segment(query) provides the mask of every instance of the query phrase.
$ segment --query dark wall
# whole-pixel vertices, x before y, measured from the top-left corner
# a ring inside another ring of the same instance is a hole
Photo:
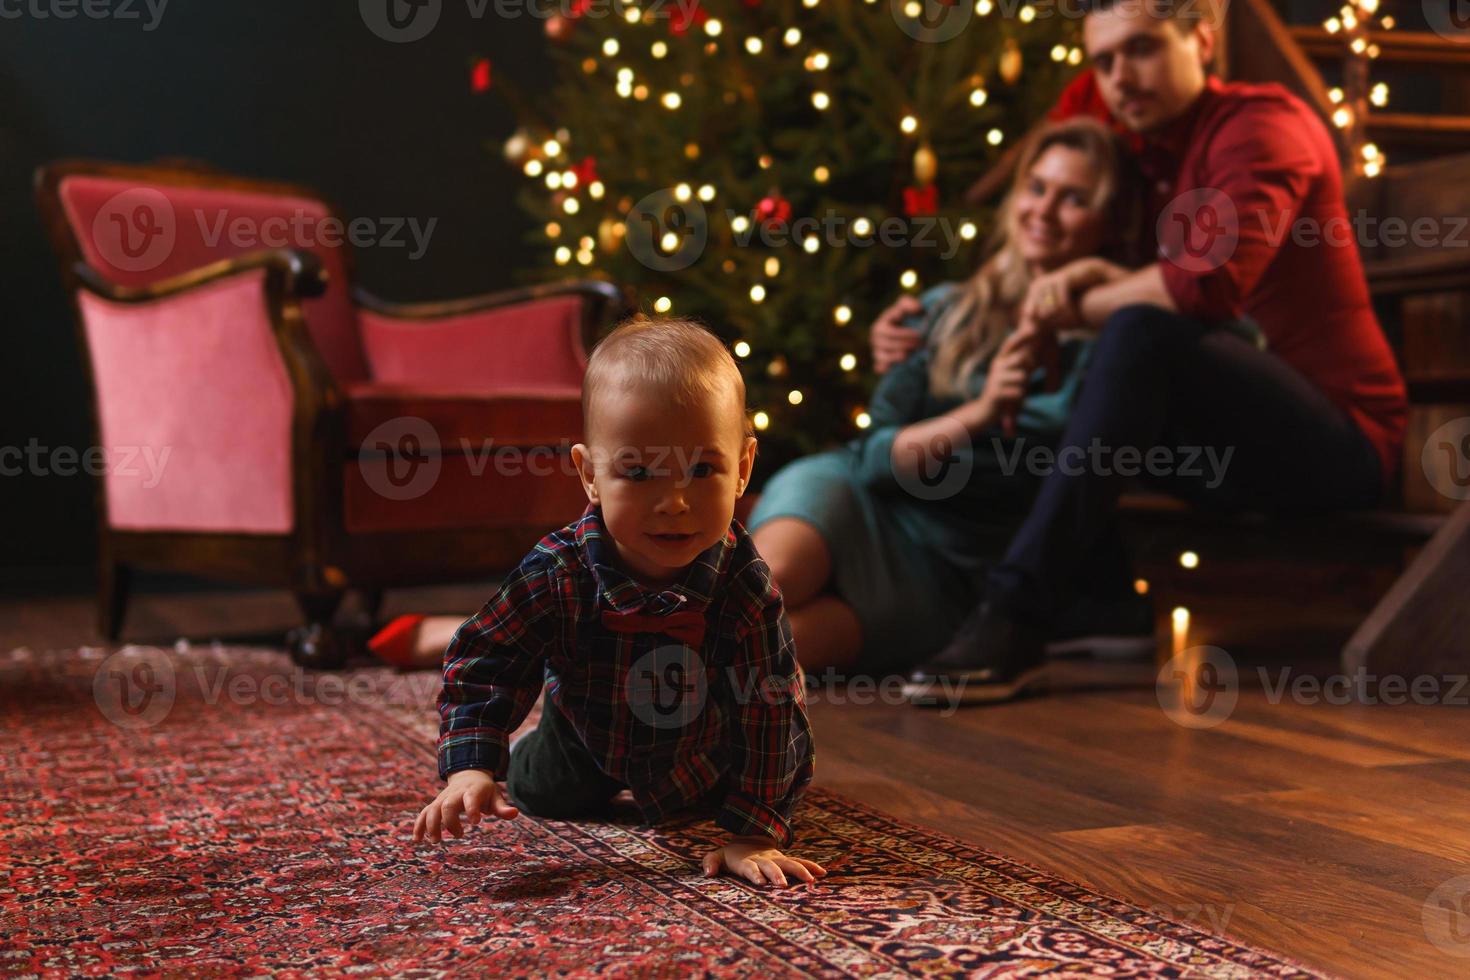
[[[522,258],[523,218],[512,203],[518,179],[496,150],[515,123],[497,93],[472,94],[469,67],[481,55],[525,92],[546,76],[543,22],[528,16],[474,19],[464,1],[446,0],[438,26],[414,43],[388,43],[369,30],[354,0],[168,0],[152,31],[145,0],[111,0],[111,9],[137,11],[140,18],[0,18],[0,317],[5,329],[5,381],[0,399],[0,446],[87,447],[92,438],[76,333],[32,199],[32,171],[45,161],[74,156],[131,161],[180,156],[202,159],[233,173],[301,182],[321,190],[348,217],[439,219],[424,256],[411,262],[403,248],[371,248],[357,252],[358,279],[379,295],[407,299],[448,297],[510,286]],[[86,587],[93,550],[94,518],[90,477],[27,474],[0,477],[0,589]],[[4,12],[50,9],[54,0],[6,0]]]

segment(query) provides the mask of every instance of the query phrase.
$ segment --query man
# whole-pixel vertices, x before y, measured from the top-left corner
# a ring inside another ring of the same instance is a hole
[[[1304,104],[1278,85],[1224,84],[1206,72],[1216,44],[1212,25],[1165,0],[1091,0],[1084,21],[1084,41],[1101,95],[1114,119],[1142,137],[1138,165],[1152,186],[1160,260],[1135,271],[1088,259],[1039,279],[1027,295],[1027,310],[1047,328],[1090,327],[1099,331],[1087,378],[1057,452],[1058,467],[1043,480],[1036,502],[989,578],[986,598],[939,656],[915,674],[909,692],[915,703],[936,703],[938,693],[957,690],[965,701],[1002,700],[1045,683],[1045,624],[1067,603],[1082,563],[1112,532],[1116,502],[1125,480],[1110,461],[1163,448],[1177,470],[1161,480],[1170,492],[1207,506],[1286,513],[1373,506],[1394,477],[1407,412],[1403,381],[1372,310],[1356,244],[1340,231],[1349,228],[1336,149],[1326,127]],[[880,369],[917,343],[897,323],[906,310],[898,303],[875,324],[872,341]],[[1254,320],[1266,337],[1266,350],[1218,324],[1243,318]],[[1226,463],[1223,474],[1180,465],[1193,451]]]

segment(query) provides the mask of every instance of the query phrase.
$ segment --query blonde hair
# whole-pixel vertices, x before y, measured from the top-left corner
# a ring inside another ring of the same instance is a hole
[[[991,255],[959,289],[956,297],[942,313],[929,338],[931,353],[929,381],[933,395],[966,397],[965,384],[998,347],[1015,322],[1018,309],[1032,278],[1017,242],[1015,206],[1019,191],[1039,157],[1053,146],[1066,146],[1086,155],[1099,178],[1091,204],[1094,210],[1115,212],[1107,227],[1119,244],[1132,232],[1124,218],[1125,189],[1117,138],[1100,123],[1089,118],[1075,118],[1047,126],[1026,144],[1015,171],[1010,191],[999,208]]]
[[[732,389],[739,407],[743,435],[754,435],[754,428],[745,410],[746,388],[740,369],[724,343],[703,325],[694,320],[678,318],[656,319],[640,314],[622,323],[596,344],[589,358],[582,386],[582,407],[584,436],[591,439],[595,400],[605,387],[633,382],[640,388],[655,389],[671,397],[678,406],[702,405]]]

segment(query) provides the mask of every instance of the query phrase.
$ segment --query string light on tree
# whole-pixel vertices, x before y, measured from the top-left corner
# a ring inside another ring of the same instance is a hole
[[[747,358],[751,352],[751,348],[748,342],[742,340],[736,342],[733,346],[733,351],[735,356],[742,359]]]
[[[672,300],[667,296],[661,296],[654,302],[653,307],[656,313],[667,314],[672,308]]]
[[[833,314],[834,322],[840,326],[845,326],[851,321],[853,314],[851,307],[844,304],[834,308]]]
[[[766,298],[767,293],[765,287],[760,284],[754,284],[749,291],[749,296],[752,302],[758,304],[762,303]]]
[[[787,396],[789,403],[794,406],[802,403],[804,397],[802,392],[798,389],[792,389]]]
[[[764,431],[770,426],[770,417],[765,411],[757,411],[752,418],[752,423],[755,429],[759,431]]]

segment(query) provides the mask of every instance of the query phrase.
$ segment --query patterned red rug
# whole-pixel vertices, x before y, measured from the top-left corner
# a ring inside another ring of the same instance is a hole
[[[649,831],[628,822],[577,824],[523,818],[438,849],[408,844],[411,817],[433,791],[434,675],[365,667],[334,675],[303,675],[279,652],[252,648],[129,648],[110,655],[100,650],[0,655],[0,973],[51,977],[132,974],[179,976],[288,975],[509,976],[918,976],[1310,977],[1297,965],[1166,920],[1008,859],[910,825],[829,793],[815,791],[799,813],[800,852],[826,865],[830,875],[817,885],[764,890],[735,879],[702,877],[695,857],[713,841],[712,824],[690,821]]]

